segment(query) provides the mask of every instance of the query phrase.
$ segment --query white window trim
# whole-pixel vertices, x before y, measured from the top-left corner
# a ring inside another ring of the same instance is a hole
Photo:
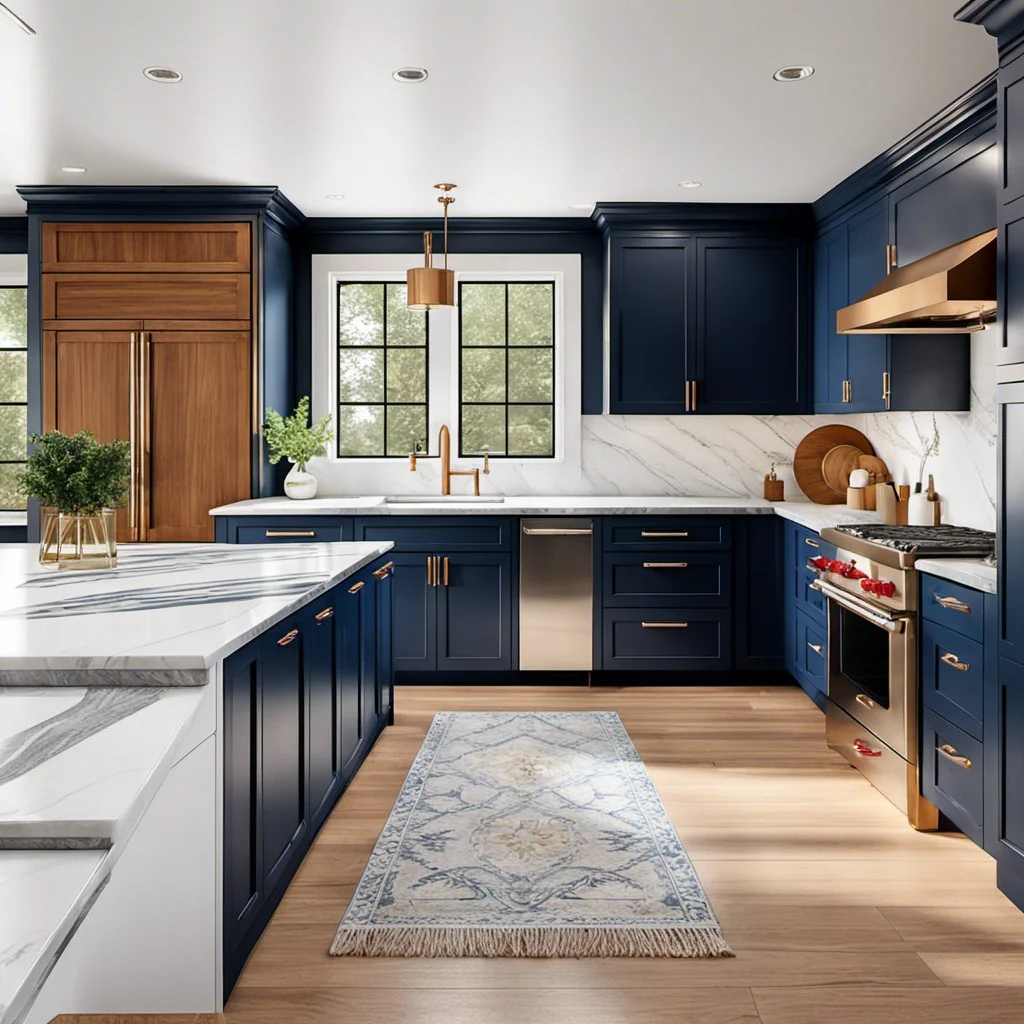
[[[581,260],[578,254],[460,254],[449,258],[458,281],[553,280],[556,284],[555,335],[555,458],[533,457],[494,458],[491,462],[491,482],[508,494],[526,471],[535,479],[547,467],[552,473],[551,482],[581,473]],[[328,415],[334,420],[337,390],[336,300],[338,281],[404,281],[406,270],[422,261],[422,254],[321,254],[312,256],[312,411],[315,419]],[[442,422],[448,425],[452,435],[453,462],[470,465],[480,460],[459,457],[458,382],[458,321],[454,311],[430,311],[428,440],[431,455],[437,455],[437,436]],[[361,458],[337,457],[333,443],[330,456],[315,461],[313,468],[323,477],[335,477],[347,492],[354,488],[364,493],[396,470],[408,471],[401,457]],[[421,468],[429,474],[432,461],[424,460]],[[344,469],[343,475],[331,471]]]

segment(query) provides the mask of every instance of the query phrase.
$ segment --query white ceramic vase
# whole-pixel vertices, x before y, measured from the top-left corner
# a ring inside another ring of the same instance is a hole
[[[287,497],[298,500],[314,498],[317,492],[318,482],[316,476],[301,469],[291,459],[292,467],[284,480],[284,490]]]

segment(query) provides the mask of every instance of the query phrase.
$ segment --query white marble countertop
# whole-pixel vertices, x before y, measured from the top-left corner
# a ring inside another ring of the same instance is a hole
[[[931,558],[918,560],[914,563],[918,571],[967,586],[992,595],[997,593],[997,567],[986,565],[981,559],[957,558]]]
[[[840,524],[878,522],[877,513],[851,510],[842,505],[820,505],[807,501],[769,502],[759,497],[641,496],[569,496],[509,495],[501,502],[461,500],[424,494],[422,502],[388,502],[384,496],[328,497],[299,501],[281,497],[246,500],[212,509],[212,516],[255,516],[278,515],[302,516],[471,514],[476,515],[560,515],[699,514],[777,514],[815,530]]]
[[[110,687],[80,688],[62,687],[0,687],[0,849],[105,849],[132,832],[177,754],[178,741],[207,692],[201,687]]]
[[[11,1024],[19,1019],[33,1000],[66,942],[89,909],[109,877],[112,855],[105,851],[83,850],[54,851],[0,851],[0,1024]]]
[[[200,685],[206,682],[206,671],[245,643],[391,549],[391,542],[261,545],[176,544],[118,546],[118,568],[98,571],[60,571],[39,566],[34,545],[0,545],[0,685]]]

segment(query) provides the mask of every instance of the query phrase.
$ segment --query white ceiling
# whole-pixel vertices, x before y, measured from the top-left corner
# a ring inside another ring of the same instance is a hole
[[[995,68],[995,42],[979,28],[954,23],[955,0],[414,0],[5,0],[39,32],[31,38],[0,16],[0,215],[24,212],[15,184],[277,184],[308,215],[429,215],[437,212],[432,184],[446,179],[460,185],[452,215],[573,215],[570,205],[595,201],[812,201]],[[790,63],[814,64],[817,74],[802,83],[777,84],[771,72]],[[396,84],[389,73],[400,64],[425,65],[431,76],[423,85]],[[173,66],[185,75],[178,85],[152,84],[140,72],[152,63]],[[702,179],[699,191],[677,188],[682,179]],[[86,175],[61,173],[67,164],[87,166]]]

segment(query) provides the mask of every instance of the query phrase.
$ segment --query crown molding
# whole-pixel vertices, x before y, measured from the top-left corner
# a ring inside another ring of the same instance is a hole
[[[592,216],[595,224],[606,234],[612,230],[621,231],[625,230],[683,232],[695,230],[736,230],[746,228],[787,226],[796,229],[804,229],[813,223],[810,204],[773,203],[623,203],[601,202],[596,204]]]
[[[906,136],[827,192],[813,204],[815,218],[821,223],[861,199],[865,194],[879,190],[890,190],[903,178],[920,173],[924,164],[944,154],[944,150],[995,127],[997,114],[997,73],[994,69],[989,75]]]
[[[1013,24],[1024,15],[1024,0],[971,0],[959,9],[954,16],[955,20],[983,26],[988,33],[1000,39],[1001,46],[1003,42],[1001,37],[1008,34],[1008,30],[1012,28],[1012,37],[1018,36],[1024,28],[1024,22],[1018,25]]]

